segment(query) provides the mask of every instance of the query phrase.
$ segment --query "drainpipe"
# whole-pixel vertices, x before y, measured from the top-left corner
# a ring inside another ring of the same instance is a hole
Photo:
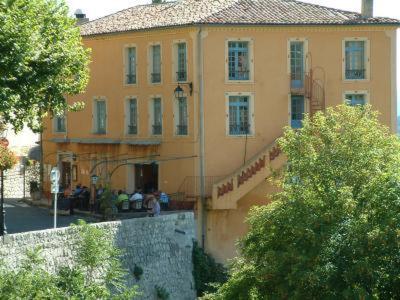
[[[205,141],[204,126],[204,93],[203,70],[203,53],[202,30],[202,26],[199,26],[199,29],[197,37],[197,65],[198,73],[199,95],[199,154],[200,152],[199,158],[200,192],[200,197],[202,209],[201,221],[202,235],[202,239],[201,244],[203,249],[205,249],[206,236],[207,224],[207,210],[206,206],[205,185],[205,149],[204,145]]]

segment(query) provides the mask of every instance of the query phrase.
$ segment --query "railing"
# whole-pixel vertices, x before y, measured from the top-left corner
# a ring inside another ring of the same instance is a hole
[[[126,78],[127,82],[125,83],[130,84],[135,84],[136,82],[136,74],[128,74],[126,75],[127,79]]]
[[[249,80],[249,70],[229,70],[229,80]]]
[[[346,79],[351,80],[359,80],[366,79],[365,75],[366,71],[365,69],[351,70],[346,69],[345,73],[346,75]]]
[[[128,128],[128,134],[137,134],[137,126],[135,125],[129,125]]]
[[[200,182],[200,177],[198,176],[189,176],[184,179],[184,180],[178,190],[178,193],[181,193],[190,198],[198,197],[201,195]],[[223,176],[206,176],[205,179],[205,197],[211,197],[212,195],[212,191],[214,183],[216,183]]]
[[[186,125],[177,125],[177,130],[176,134],[179,135],[187,135],[188,133],[188,126]]]
[[[162,133],[162,125],[152,125],[152,131],[153,135],[161,135]]]
[[[273,170],[280,168],[285,164],[285,159],[275,141],[266,146],[243,165],[230,174],[213,183],[212,200],[211,200],[213,209],[236,209],[238,201],[244,196],[256,187],[272,174]]]
[[[176,77],[177,75],[176,80],[179,82],[186,81],[187,79],[187,72],[185,71],[180,71],[176,72]]]
[[[289,82],[290,90],[292,95],[303,95],[310,100],[311,107],[310,108],[310,114],[313,115],[316,111],[325,109],[325,91],[322,83],[318,81],[313,79],[313,73],[311,70],[309,73],[305,73],[301,75],[297,74],[293,74],[289,75]]]
[[[154,83],[160,83],[161,81],[161,73],[152,73],[151,76],[151,82]]]
[[[230,124],[229,127],[229,134],[232,135],[246,135],[250,134],[250,126],[247,124]]]

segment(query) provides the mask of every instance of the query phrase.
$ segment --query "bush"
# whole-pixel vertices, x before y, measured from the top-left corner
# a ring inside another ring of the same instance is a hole
[[[59,267],[53,275],[44,268],[44,262],[40,255],[40,249],[28,251],[21,267],[16,270],[10,270],[2,265],[0,269],[0,299],[133,299],[137,294],[137,287],[129,287],[125,285],[126,270],[121,267],[120,259],[121,251],[113,246],[112,242],[108,239],[105,231],[97,227],[88,225],[81,220],[76,227],[80,237],[74,248],[75,252],[72,257],[77,259],[69,266]]]
[[[194,267],[193,271],[193,275],[195,283],[195,287],[197,292],[197,296],[202,296],[206,293],[214,292],[219,284],[226,282],[227,278],[227,272],[223,265],[216,262],[209,254],[205,253],[203,249],[198,246],[197,242],[194,242],[193,249],[192,258]]]
[[[157,297],[159,298],[157,299],[164,300],[168,300],[170,296],[168,292],[165,287],[163,287],[156,285],[155,288]]]
[[[135,264],[134,267],[133,274],[136,280],[140,280],[143,273],[143,269],[139,266]]]
[[[30,189],[30,193],[33,193],[39,191],[39,183],[36,181],[30,181],[29,184]]]

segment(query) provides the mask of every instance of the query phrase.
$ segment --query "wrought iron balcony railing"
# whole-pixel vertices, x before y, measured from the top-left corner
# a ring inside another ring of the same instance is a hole
[[[229,70],[229,80],[249,80],[250,78],[249,74],[250,74],[249,70]]]
[[[135,84],[136,82],[136,74],[127,74],[126,77],[126,83],[129,84]]]
[[[185,71],[179,71],[177,72],[176,73],[176,80],[179,82],[187,81],[187,72]]]
[[[128,134],[132,134],[133,136],[133,134],[137,134],[137,125],[128,125]]]
[[[359,80],[366,79],[366,71],[365,69],[351,70],[346,69],[345,73],[346,75],[346,79],[355,80]]]
[[[187,135],[188,133],[188,126],[186,125],[177,125],[177,135]]]
[[[230,124],[229,127],[229,131],[230,135],[246,135],[250,134],[250,126],[247,124]]]
[[[155,125],[152,125],[152,134],[155,135],[161,135],[162,133],[162,125],[157,124],[153,124]]]
[[[154,83],[160,83],[161,81],[161,73],[152,73],[151,76],[151,82]]]

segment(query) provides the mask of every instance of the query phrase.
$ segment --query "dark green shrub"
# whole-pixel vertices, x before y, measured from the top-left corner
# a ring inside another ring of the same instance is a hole
[[[30,181],[29,184],[30,189],[30,193],[32,193],[38,191],[39,191],[39,183],[36,181]]]
[[[193,275],[195,283],[195,287],[197,292],[197,296],[202,296],[206,293],[210,293],[215,291],[216,289],[215,285],[222,284],[227,281],[227,271],[223,265],[216,262],[215,259],[208,254],[204,252],[204,250],[198,246],[197,242],[194,242],[192,256],[194,268],[193,271]]]
[[[155,288],[158,299],[165,300],[169,299],[170,296],[168,292],[165,287],[163,287],[156,285]]]
[[[143,273],[143,269],[139,266],[135,264],[133,272],[133,274],[136,280],[140,280],[141,277]]]

